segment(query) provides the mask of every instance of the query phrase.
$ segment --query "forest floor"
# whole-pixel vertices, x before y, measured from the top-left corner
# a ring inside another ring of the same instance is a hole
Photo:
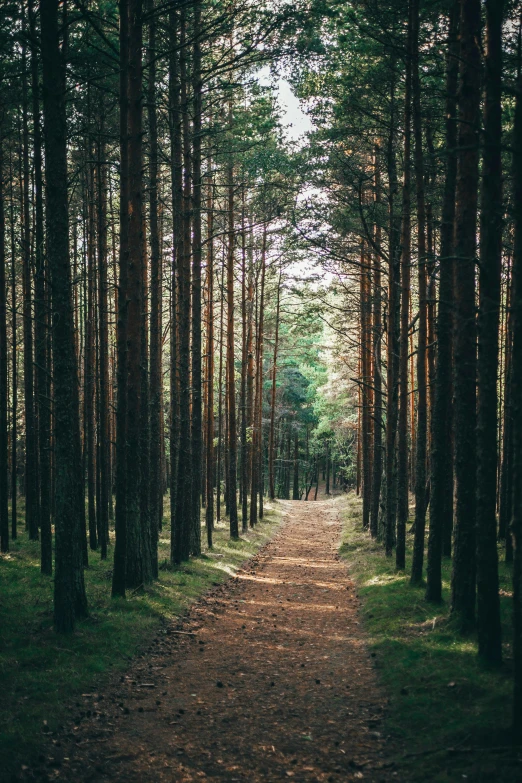
[[[242,781],[345,781],[362,779],[369,782],[397,780],[397,769],[390,760],[392,748],[383,730],[387,699],[379,683],[360,620],[356,587],[339,553],[342,528],[337,503],[328,501],[280,503],[286,518],[273,539],[229,581],[209,592],[191,607],[183,619],[162,630],[124,675],[116,678],[102,692],[88,691],[74,706],[69,726],[51,738],[41,766],[27,770],[26,779],[136,783],[211,780]]]
[[[385,729],[400,753],[400,779],[420,783],[453,783],[457,781],[474,783],[522,783],[522,751],[511,746],[512,672],[511,620],[512,608],[512,573],[499,548],[499,574],[504,663],[499,669],[487,669],[478,659],[476,634],[462,636],[454,626],[450,614],[450,591],[452,560],[443,558],[443,600],[441,604],[427,603],[424,598],[425,585],[410,586],[413,536],[409,530],[407,537],[406,571],[396,571],[394,557],[386,559],[381,541],[374,541],[362,527],[362,501],[352,493],[335,500],[344,523],[343,541],[340,552],[357,586],[361,605],[361,617],[380,683],[385,690],[388,700]]]

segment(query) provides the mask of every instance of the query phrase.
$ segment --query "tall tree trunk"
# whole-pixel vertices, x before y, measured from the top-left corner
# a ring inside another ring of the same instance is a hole
[[[277,357],[279,337],[280,306],[281,288],[281,272],[280,270],[277,287],[276,312],[276,318],[274,344],[274,350],[272,372],[271,404],[270,411],[270,419],[269,442],[268,447],[269,451],[268,455],[269,491],[269,496],[272,501],[275,497],[275,483],[274,460],[274,436],[275,418],[276,396],[277,364]]]
[[[65,93],[66,88],[64,52],[59,49],[58,0],[41,0],[41,49],[43,64],[45,149],[46,171],[46,209],[47,251],[52,296],[54,420],[55,486],[55,536],[54,623],[58,632],[69,632],[74,629],[75,618],[87,615],[87,602],[84,583],[80,536],[83,511],[78,485],[78,468],[81,459],[77,367],[75,350],[71,271],[69,259],[67,197],[67,139]]]
[[[253,410],[253,433],[252,452],[251,485],[250,526],[254,527],[258,518],[258,502],[261,503],[260,497],[262,490],[262,479],[261,475],[263,438],[262,427],[263,392],[263,365],[265,290],[266,267],[267,225],[265,221],[263,228],[260,268],[261,278],[259,300],[259,312],[257,328],[256,353],[255,400]]]
[[[178,494],[180,431],[180,366],[179,362],[180,352],[180,272],[183,249],[182,226],[183,193],[182,170],[182,132],[180,98],[180,84],[178,42],[180,27],[178,13],[171,12],[169,16],[170,40],[169,83],[169,121],[170,129],[172,218],[173,224],[173,248],[171,278],[171,332],[170,383],[171,388],[170,411],[170,448],[171,456],[170,479],[171,563],[179,562],[180,532],[180,522],[178,518]]]
[[[96,267],[95,242],[94,187],[94,168],[91,164],[88,169],[86,194],[87,200],[87,265],[86,274],[87,294],[85,326],[84,383],[84,430],[85,434],[84,449],[86,460],[87,484],[88,523],[89,546],[92,551],[98,548],[97,536],[95,494],[95,334],[96,326],[95,303],[95,283]],[[88,157],[92,159],[91,141],[87,139],[88,147]]]
[[[381,354],[382,322],[381,259],[379,250],[381,242],[381,227],[379,222],[381,217],[378,211],[375,227],[375,242],[377,249],[373,257],[373,335],[372,346],[374,373],[373,371],[374,400],[373,427],[374,431],[373,444],[371,500],[370,517],[370,532],[375,539],[378,534],[378,524],[381,493],[382,471],[382,409],[383,403]],[[380,159],[380,149],[376,144],[374,156],[374,168],[375,186],[374,199],[377,210],[381,202]]]
[[[361,416],[362,430],[361,435],[362,477],[362,492],[363,500],[362,521],[364,529],[368,529],[370,521],[371,495],[371,463],[372,441],[371,398],[371,299],[370,295],[371,287],[371,267],[369,261],[370,257],[363,242],[361,254],[360,285],[360,337],[361,397],[362,409]]]
[[[193,33],[194,37],[193,52],[193,72],[192,76],[193,88],[193,185],[192,211],[193,219],[192,295],[192,418],[191,437],[192,459],[192,524],[193,534],[192,553],[198,556],[201,552],[201,523],[200,519],[202,476],[202,370],[201,347],[202,343],[201,302],[202,224],[202,86],[201,63],[201,0],[194,0],[193,7],[194,16]]]
[[[478,343],[477,475],[477,623],[479,654],[488,664],[499,665],[502,659],[498,569],[496,514],[497,476],[497,397],[501,284],[502,232],[503,224],[501,139],[502,133],[502,40],[503,0],[486,0],[486,73],[484,119],[484,150],[483,154],[480,241]]]
[[[10,224],[11,246],[11,320],[12,342],[12,382],[11,386],[12,392],[11,452],[11,536],[13,540],[17,540],[17,469],[17,438],[18,430],[17,426],[18,400],[17,343],[17,312],[16,289],[16,251],[13,182],[12,158],[10,156]]]
[[[24,394],[25,412],[25,465],[24,478],[26,502],[25,514],[28,533],[31,540],[39,540],[39,500],[36,416],[34,393],[33,323],[32,301],[31,264],[30,178],[27,80],[26,73],[26,52],[25,45],[23,49],[22,116],[23,139],[22,154],[22,174],[23,178],[22,197],[22,250],[23,262],[22,266],[23,296]],[[25,8],[23,14],[23,23],[25,28]]]
[[[437,342],[436,370],[433,397],[431,435],[430,520],[427,565],[427,577],[426,600],[438,602],[442,600],[441,558],[448,529],[450,540],[453,523],[453,456],[452,425],[453,415],[452,392],[454,265],[454,227],[457,166],[456,148],[457,142],[456,102],[459,63],[458,54],[459,0],[453,0],[450,12],[447,51],[445,125],[446,170],[443,199],[440,246],[440,279],[436,333]]]
[[[148,54],[149,60],[148,89],[149,170],[149,207],[150,263],[151,276],[150,285],[151,300],[150,315],[150,388],[149,392],[150,414],[150,514],[152,573],[154,578],[158,578],[158,537],[162,517],[163,495],[161,463],[162,457],[162,435],[161,418],[162,396],[162,264],[158,220],[158,142],[156,92],[156,17],[154,11],[154,1],[150,0],[149,7],[151,12],[149,26]]]
[[[249,243],[248,250],[248,276],[246,310],[247,327],[246,338],[246,355],[247,359],[246,376],[246,423],[247,431],[253,432],[254,396],[254,351],[253,347],[254,333],[254,301],[253,236],[253,222],[252,213],[250,213]],[[252,437],[247,443],[245,459],[245,494],[252,488]]]
[[[120,150],[119,269],[117,300],[117,401],[116,424],[116,465],[115,488],[116,499],[115,520],[115,542],[112,593],[112,597],[125,597],[126,586],[127,534],[126,456],[127,410],[127,338],[129,251],[129,225],[128,214],[129,192],[128,106],[129,51],[129,15],[128,0],[120,0],[119,10],[120,22],[119,36],[120,54],[119,106],[120,114]]]
[[[39,516],[41,536],[41,572],[47,575],[52,575],[52,542],[50,496],[51,473],[50,468],[50,399],[51,393],[47,346],[49,319],[46,288],[46,269],[44,241],[43,182],[42,148],[38,67],[36,20],[32,0],[29,0],[28,7],[31,44],[31,75],[33,130],[35,227],[35,350],[38,423],[38,454],[40,485],[40,503]]]
[[[224,327],[224,302],[225,298],[224,289],[224,262],[221,269],[220,296],[220,317],[219,360],[218,383],[218,431],[217,454],[216,495],[216,521],[219,521],[221,517],[221,487],[222,465],[223,416],[223,353],[224,343],[223,339]]]
[[[522,212],[516,209],[514,217],[513,288],[512,288],[511,311],[513,322],[512,368],[511,373],[513,426],[512,475],[512,511],[511,524],[515,543],[514,552],[513,583],[513,646],[514,668],[513,729],[513,738],[515,743],[522,744]],[[520,204],[522,199],[522,14],[519,20],[517,78],[517,87],[513,139],[513,199],[515,204]]]
[[[241,221],[241,241],[242,245],[241,252],[242,263],[241,274],[241,300],[242,334],[241,378],[239,410],[240,408],[240,427],[241,445],[240,474],[241,478],[240,487],[240,494],[242,510],[242,531],[246,532],[248,528],[248,469],[247,414],[247,379],[248,367],[247,344],[248,321],[247,304],[247,262],[245,211],[245,186],[243,182],[241,190],[242,196]]]
[[[419,0],[412,0],[412,93],[414,140],[414,151],[417,215],[418,283],[419,309],[417,353],[417,417],[415,459],[415,529],[411,577],[411,585],[422,583],[425,539],[426,505],[428,402],[427,375],[427,267],[426,234],[425,173],[422,132],[421,91],[419,60]]]
[[[396,566],[399,571],[405,569],[406,529],[409,513],[408,458],[408,339],[410,315],[409,309],[410,299],[411,231],[411,95],[413,20],[413,0],[409,1],[408,40],[406,58],[404,133],[404,170],[402,212],[402,232],[401,243],[402,247],[401,266],[401,316],[399,380],[400,386],[400,398],[398,432],[398,496]]]
[[[142,134],[142,0],[125,0],[128,4],[129,41],[128,46],[128,81],[127,85],[128,103],[127,121],[128,155],[128,254],[126,347],[127,353],[127,372],[126,376],[127,398],[126,478],[126,515],[127,529],[126,586],[131,589],[141,586],[145,580],[141,499],[142,360],[143,276],[144,227],[143,210]]]
[[[207,452],[206,459],[206,503],[205,516],[208,548],[212,548],[213,543],[212,534],[213,533],[215,462],[214,435],[214,242],[213,238],[214,224],[214,187],[210,160],[209,166],[207,234],[207,291],[208,301],[207,342],[207,391],[206,448]]]
[[[296,426],[294,437],[294,456],[293,485],[292,500],[300,500],[299,483],[299,432]]]
[[[391,558],[394,542],[397,508],[397,481],[396,436],[398,417],[399,371],[400,299],[401,250],[400,245],[400,217],[396,209],[396,200],[398,192],[398,184],[396,166],[395,76],[392,76],[390,130],[388,138],[387,165],[389,183],[389,252],[388,275],[389,280],[388,297],[387,366],[386,444],[386,470],[385,475],[386,497],[385,524],[385,551],[387,556]]]
[[[476,366],[475,279],[480,115],[481,19],[481,0],[461,0],[460,35],[459,112],[455,225],[455,323],[454,334],[455,356],[455,428],[456,518],[454,543],[455,547],[452,577],[452,613],[463,630],[473,627],[475,617],[476,475]]]
[[[109,393],[109,340],[108,325],[109,309],[108,305],[107,206],[107,180],[105,162],[105,145],[101,138],[98,145],[97,186],[98,222],[98,290],[99,334],[99,423],[99,455],[100,499],[99,518],[100,552],[102,561],[107,558],[109,531],[109,496],[111,492],[110,469]],[[100,133],[103,133],[103,124]]]
[[[8,421],[7,417],[8,399],[8,356],[7,333],[7,295],[6,272],[5,234],[6,228],[4,198],[4,162],[3,145],[0,141],[0,551],[5,552],[9,551],[9,523],[8,500]],[[3,129],[0,125],[0,133],[3,139]]]
[[[190,422],[190,249],[190,150],[186,62],[186,15],[183,9],[180,14],[181,35],[180,40],[180,76],[181,114],[183,133],[183,168],[184,172],[183,185],[182,230],[183,243],[178,264],[178,275],[179,359],[179,445],[176,520],[177,552],[173,562],[181,562],[189,558],[191,547],[191,524],[192,494]]]
[[[227,165],[227,301],[227,372],[228,432],[228,453],[227,492],[229,509],[230,529],[231,538],[237,538],[239,534],[237,507],[237,444],[235,388],[234,345],[234,259],[235,239],[234,216],[234,169],[231,148]],[[229,133],[232,134],[232,103],[229,99],[228,117],[229,127]]]

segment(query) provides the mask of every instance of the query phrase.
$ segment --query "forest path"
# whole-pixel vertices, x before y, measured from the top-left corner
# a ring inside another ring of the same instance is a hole
[[[59,780],[137,783],[210,780],[246,782],[294,780],[299,781],[387,781],[393,779],[385,763],[385,743],[380,731],[384,701],[357,617],[358,599],[347,569],[337,554],[342,527],[333,501],[303,502],[282,501],[285,519],[274,538],[234,577],[195,604],[182,624],[159,635],[148,652],[136,661],[123,681],[106,690],[103,701],[88,705],[99,714],[88,717],[62,743],[62,766],[58,771]]]

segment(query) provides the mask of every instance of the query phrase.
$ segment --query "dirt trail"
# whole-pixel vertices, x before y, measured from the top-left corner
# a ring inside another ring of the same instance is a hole
[[[228,781],[309,781],[392,781],[381,724],[384,701],[358,620],[356,591],[344,563],[337,556],[341,524],[332,502],[283,502],[286,519],[273,540],[234,578],[199,601],[182,624],[159,635],[148,652],[134,664],[127,676],[98,699],[94,696],[83,700],[91,713],[62,740],[60,748],[61,766],[54,772],[59,780],[134,783],[211,780]]]

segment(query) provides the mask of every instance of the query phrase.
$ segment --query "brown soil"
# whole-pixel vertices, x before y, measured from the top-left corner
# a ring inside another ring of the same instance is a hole
[[[282,502],[286,518],[273,540],[230,581],[202,598],[178,627],[168,628],[154,640],[148,652],[138,659],[125,677],[102,695],[84,695],[83,719],[52,747],[57,766],[46,771],[49,778],[78,782],[161,783],[165,781],[281,781],[292,777],[297,781],[389,781],[393,773],[386,761],[390,750],[381,731],[385,699],[379,687],[358,618],[358,602],[353,582],[337,553],[342,528],[333,502],[287,502]]]

